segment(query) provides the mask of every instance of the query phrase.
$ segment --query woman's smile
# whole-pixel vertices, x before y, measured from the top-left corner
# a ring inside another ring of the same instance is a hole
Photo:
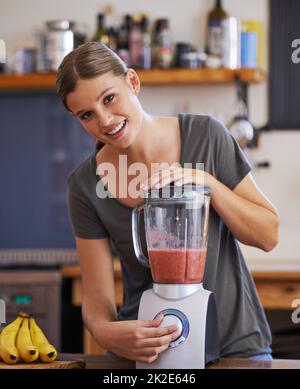
[[[124,120],[114,127],[111,127],[110,131],[106,131],[104,134],[105,137],[109,137],[109,139],[114,140],[118,139],[122,137],[127,133],[128,129],[128,121],[129,120],[125,119]],[[101,140],[100,138],[99,140]]]

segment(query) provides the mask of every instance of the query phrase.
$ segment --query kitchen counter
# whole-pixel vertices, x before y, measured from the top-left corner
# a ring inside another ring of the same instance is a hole
[[[300,369],[300,360],[284,360],[280,359],[253,361],[253,360],[229,358],[222,358],[217,362],[206,367],[209,369]],[[73,354],[61,354],[59,357],[60,360],[83,360],[86,364],[85,369],[134,369],[136,364],[132,361],[116,357],[115,356],[101,355]]]
[[[300,293],[300,267],[299,263],[287,264],[281,264],[281,265],[269,263],[267,267],[265,263],[262,267],[252,265],[250,268],[260,299],[265,309],[291,309],[293,300],[299,299]],[[80,268],[76,265],[74,266],[69,266],[62,269],[62,276],[68,278],[73,278],[73,283],[72,300],[74,305],[81,305],[82,298],[81,281]],[[121,268],[118,257],[114,261],[115,286],[116,298],[116,305],[122,305],[123,291]]]
[[[261,268],[254,266],[250,269],[262,304],[265,309],[286,309],[291,310],[293,301],[299,299],[300,293],[300,268],[296,263],[292,266],[282,267],[271,266],[271,262],[268,267],[264,266]],[[72,304],[76,306],[81,306],[82,300],[82,287],[80,269],[78,265],[66,267],[62,269],[62,273],[63,277],[72,279]],[[118,258],[115,258],[114,263],[116,306],[122,305],[123,295],[123,286],[120,262]],[[97,354],[104,352],[97,344],[88,331],[84,327],[84,340],[83,351],[88,354]]]

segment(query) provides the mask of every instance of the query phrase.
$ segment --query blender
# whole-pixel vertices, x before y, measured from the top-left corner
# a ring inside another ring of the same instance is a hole
[[[144,202],[136,207],[132,213],[132,229],[134,250],[139,262],[145,266],[150,267],[153,280],[153,287],[142,294],[138,315],[138,320],[152,320],[162,312],[164,317],[160,326],[176,325],[181,333],[175,340],[170,343],[169,348],[160,354],[157,360],[150,364],[136,362],[136,368],[179,369],[203,369],[207,363],[215,361],[219,358],[219,347],[218,326],[216,306],[212,292],[204,289],[203,284],[207,247],[210,200],[210,189],[204,186],[194,185],[185,185],[181,186],[169,185],[159,189],[153,188],[143,194]],[[144,214],[145,235],[149,259],[143,253],[140,234],[140,218],[142,210]]]

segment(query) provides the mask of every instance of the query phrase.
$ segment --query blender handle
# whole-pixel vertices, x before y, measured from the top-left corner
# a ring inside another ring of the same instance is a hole
[[[138,260],[143,266],[150,267],[149,262],[149,260],[143,253],[140,237],[139,231],[140,223],[140,214],[141,212],[144,208],[144,204],[139,204],[133,209],[132,214],[132,231],[133,243],[135,254]]]

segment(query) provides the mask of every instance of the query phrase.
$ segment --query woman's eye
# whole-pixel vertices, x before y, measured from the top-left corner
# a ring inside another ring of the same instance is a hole
[[[90,117],[91,116],[91,112],[86,112],[80,116],[80,119],[84,121],[84,120],[88,120]]]
[[[104,103],[106,104],[111,102],[112,100],[113,102],[114,96],[115,98],[114,94],[111,94],[107,96],[104,98]]]

